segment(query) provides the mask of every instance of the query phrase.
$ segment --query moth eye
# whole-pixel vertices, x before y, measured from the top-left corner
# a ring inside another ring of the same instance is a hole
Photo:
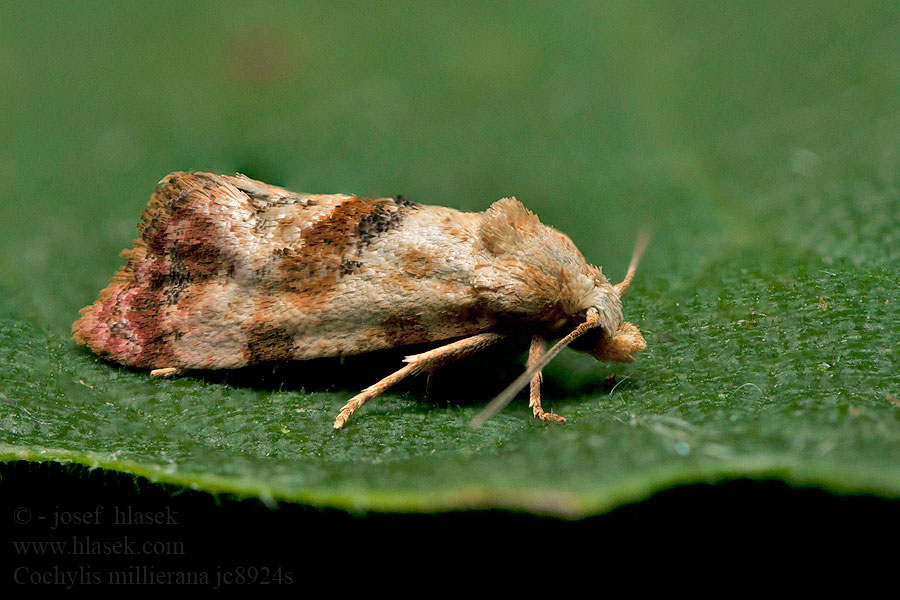
[[[602,312],[596,307],[589,307],[579,311],[575,316],[581,320],[587,320],[587,316],[589,311],[595,311],[599,313]]]
[[[586,352],[593,354],[601,347],[605,338],[607,337],[602,327],[596,327],[581,337],[571,343],[570,347],[576,350]]]

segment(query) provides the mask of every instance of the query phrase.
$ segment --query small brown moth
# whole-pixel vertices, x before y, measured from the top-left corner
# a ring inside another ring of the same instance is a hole
[[[647,344],[637,328],[623,319],[621,301],[631,283],[646,241],[639,243],[624,281],[612,286],[598,268],[588,264],[568,236],[543,224],[515,198],[500,199],[482,213],[467,213],[444,207],[419,205],[402,197],[373,199],[354,196],[299,194],[241,176],[176,172],[161,180],[139,223],[140,236],[123,255],[127,262],[72,327],[74,339],[104,357],[126,365],[152,369],[151,376],[167,376],[189,369],[225,369],[270,362],[349,355],[428,342],[448,342],[432,350],[405,358],[406,366],[362,391],[342,408],[333,425],[340,430],[355,410],[409,375],[426,372],[476,352],[514,334],[527,333],[531,338],[527,370],[472,422],[477,426],[502,408],[521,389],[531,382],[530,405],[536,418],[562,423],[566,419],[541,408],[541,370],[569,343],[603,361],[632,362]],[[549,352],[544,340],[563,337]]]

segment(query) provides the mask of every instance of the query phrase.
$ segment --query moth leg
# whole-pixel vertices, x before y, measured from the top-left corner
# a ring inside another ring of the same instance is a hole
[[[493,333],[486,333],[473,336],[447,344],[420,354],[408,356],[404,359],[407,365],[367,388],[349,400],[336,417],[333,427],[336,431],[341,429],[353,413],[367,401],[381,394],[394,385],[409,376],[426,371],[430,372],[439,367],[479,351],[503,339],[505,335]]]
[[[432,381],[434,373],[434,369],[428,371],[426,378],[425,393],[426,396],[430,396],[432,387]]]
[[[529,405],[532,409],[534,417],[544,421],[552,421],[558,423],[565,423],[566,419],[562,416],[544,411],[541,405],[541,400],[540,389],[542,381],[542,372],[538,372],[533,378],[530,383]],[[545,340],[540,335],[536,335],[532,338],[529,350],[528,367],[530,367],[537,362],[546,350]]]
[[[173,376],[181,373],[183,371],[181,369],[174,367],[169,367],[167,368],[154,369],[150,371],[150,376],[156,378],[165,378]]]

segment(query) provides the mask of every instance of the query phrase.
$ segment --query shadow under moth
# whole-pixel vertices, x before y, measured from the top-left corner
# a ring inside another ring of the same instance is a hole
[[[632,362],[647,345],[638,328],[623,319],[621,301],[633,278],[647,239],[639,241],[624,281],[613,286],[596,266],[589,265],[569,237],[546,225],[514,198],[501,199],[479,214],[414,203],[402,197],[375,199],[344,195],[298,194],[242,176],[176,172],[161,180],[138,224],[140,235],[122,255],[127,260],[93,304],[84,308],[72,328],[74,339],[103,357],[132,367],[150,368],[152,376],[167,376],[191,369],[226,369],[271,362],[337,357],[430,342],[442,343],[434,349],[405,358],[405,366],[357,394],[339,411],[333,426],[337,431],[361,405],[410,375],[431,372],[445,364],[473,354],[505,338],[525,334],[531,338],[527,370],[473,420],[475,427],[497,412],[530,382],[530,406],[536,419],[564,423],[564,417],[542,410],[540,393],[541,371],[567,344],[602,361]],[[547,340],[562,338],[548,351]]]

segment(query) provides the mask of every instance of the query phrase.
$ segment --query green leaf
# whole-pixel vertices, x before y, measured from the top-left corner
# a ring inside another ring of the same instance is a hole
[[[838,491],[900,497],[900,191],[899,37],[893,3],[690,3],[680,7],[638,2],[586,3],[561,10],[549,4],[460,7],[381,4],[334,12],[327,3],[260,8],[216,3],[214,25],[207,6],[159,3],[85,12],[69,5],[4,6],[0,20],[0,179],[4,193],[0,208],[0,459],[82,463],[204,490],[360,510],[415,511],[502,507],[569,516],[590,515],[679,484],[744,477],[771,478]],[[570,235],[586,256],[614,279],[623,274],[638,231],[653,229],[653,243],[624,304],[627,318],[643,330],[649,347],[633,365],[607,365],[567,350],[545,372],[545,404],[570,420],[563,427],[534,422],[523,398],[475,432],[467,422],[520,371],[524,348],[504,347],[437,374],[431,394],[416,380],[364,406],[341,434],[330,431],[334,416],[349,397],[398,366],[403,352],[227,373],[198,373],[166,381],[100,360],[68,339],[71,324],[114,272],[156,181],[171,171],[191,168],[244,173],[299,191],[407,196],[419,202],[480,211],[497,198],[514,194],[544,220]]]

